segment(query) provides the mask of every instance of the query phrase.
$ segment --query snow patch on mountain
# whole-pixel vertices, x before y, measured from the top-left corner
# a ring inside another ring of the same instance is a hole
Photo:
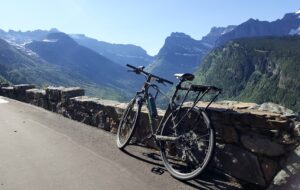
[[[232,31],[235,27],[236,26],[229,26],[220,34],[223,35]]]
[[[32,40],[28,40],[20,41],[13,37],[8,37],[7,35],[7,37],[3,39],[12,46],[16,48],[17,50],[21,51],[26,54],[30,56],[32,56],[36,58],[39,58],[39,56],[33,51],[27,48],[26,49],[26,45],[32,42]]]
[[[300,27],[299,25],[298,29],[291,29],[289,33],[289,35],[300,35]]]
[[[56,39],[45,39],[41,41],[45,42],[52,43],[59,41]]]

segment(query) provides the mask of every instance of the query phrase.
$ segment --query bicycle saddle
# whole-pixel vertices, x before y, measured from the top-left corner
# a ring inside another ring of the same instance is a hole
[[[182,81],[188,81],[186,80],[191,81],[193,80],[195,76],[193,74],[187,73],[178,73],[173,75],[178,79]]]

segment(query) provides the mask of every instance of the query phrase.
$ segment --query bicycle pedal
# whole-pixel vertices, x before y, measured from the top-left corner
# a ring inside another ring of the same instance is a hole
[[[151,172],[159,175],[162,175],[165,171],[163,168],[155,167],[154,166],[151,170]]]

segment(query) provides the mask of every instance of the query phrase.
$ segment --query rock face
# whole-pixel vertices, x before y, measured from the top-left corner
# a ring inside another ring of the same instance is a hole
[[[290,114],[278,113],[278,109],[272,109],[279,106],[275,105],[267,107],[251,103],[243,103],[239,102],[223,101],[224,102],[213,103],[207,111],[216,133],[216,140],[217,144],[212,165],[235,177],[250,183],[265,187],[271,184],[270,189],[284,189],[292,186],[299,185],[296,179],[300,174],[299,170],[300,166],[299,148],[300,142],[300,124],[298,116],[294,114]],[[79,88],[49,87],[45,90],[36,89],[31,85],[18,85],[10,87],[1,87],[0,92],[4,96],[16,99],[33,104],[63,115],[64,116],[104,130],[116,133],[121,116],[127,104],[123,103],[84,96],[84,90]],[[134,136],[137,142],[140,142],[155,148],[155,143],[144,138],[149,132],[149,127],[147,111],[143,107],[141,116],[138,122],[138,128]],[[201,107],[206,107],[207,102],[201,102],[196,106]],[[162,118],[164,112],[160,110],[157,122]],[[25,98],[20,98],[24,93],[25,90]],[[264,107],[264,109],[258,109]]]
[[[166,38],[164,46],[160,50],[157,56],[155,56],[155,60],[146,68],[150,72],[166,78],[170,80],[176,80],[173,76],[174,73],[189,73],[193,72],[198,67],[201,60],[204,55],[212,48],[205,45],[199,40],[196,40],[187,35],[183,33],[173,33],[168,37]]]
[[[217,41],[221,36],[226,34],[227,33],[232,31],[236,26],[232,25],[230,25],[226,27],[215,27],[211,28],[210,32],[205,36],[201,39],[202,43],[204,43],[212,47],[215,47]]]
[[[283,36],[288,35],[297,34],[297,29],[298,29],[300,25],[300,21],[299,14],[297,13],[288,13],[281,19],[272,22],[262,21],[251,19],[237,26],[231,31],[221,36],[218,40],[218,44],[220,45],[225,43],[230,40],[235,39],[247,37],[272,36]]]

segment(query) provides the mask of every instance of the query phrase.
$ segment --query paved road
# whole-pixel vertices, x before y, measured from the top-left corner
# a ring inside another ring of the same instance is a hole
[[[230,189],[228,183],[231,179],[226,176],[218,176],[218,174],[210,174],[196,180],[183,183],[171,177],[166,171],[161,175],[150,171],[154,168],[163,168],[158,152],[135,146],[129,146],[127,149],[127,154],[118,150],[115,144],[115,136],[102,130],[79,123],[65,118],[59,115],[31,105],[0,97],[0,190],[73,190],[112,189],[116,190],[121,189],[219,189]]]

